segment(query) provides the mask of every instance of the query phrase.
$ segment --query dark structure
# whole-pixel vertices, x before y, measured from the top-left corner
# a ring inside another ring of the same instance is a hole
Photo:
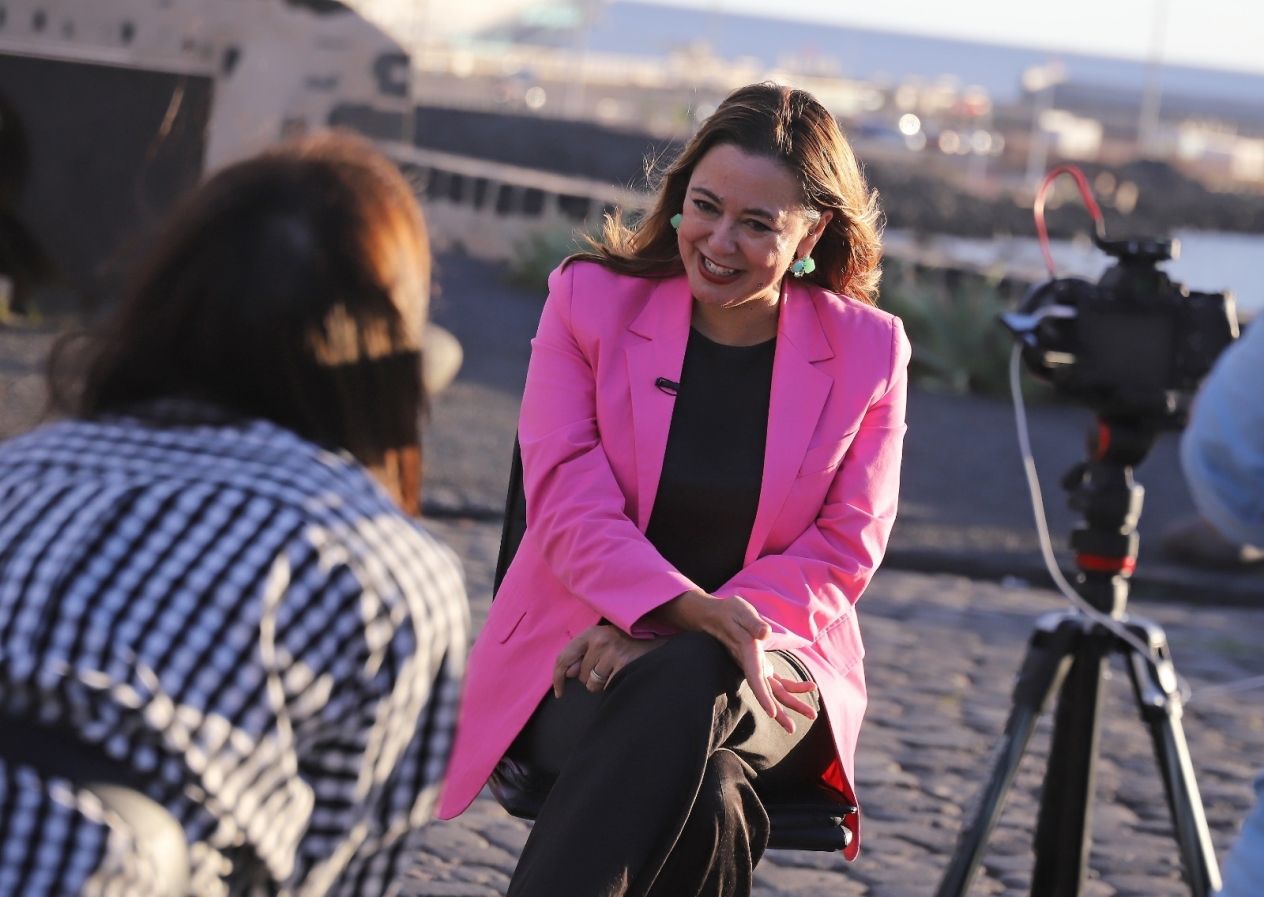
[[[0,84],[5,85],[5,130],[21,136],[21,156],[26,164],[15,185],[8,176],[0,187],[0,210],[11,214],[26,234],[18,262],[44,275],[53,305],[67,303],[78,308],[49,308],[53,311],[89,311],[109,295],[113,259],[154,224],[171,202],[199,180],[212,94],[210,77],[0,54]]]

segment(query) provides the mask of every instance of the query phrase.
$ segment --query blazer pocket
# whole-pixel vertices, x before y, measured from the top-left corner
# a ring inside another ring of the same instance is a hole
[[[819,632],[813,644],[821,657],[828,659],[832,667],[839,673],[844,675],[862,661],[866,653],[860,631],[858,621],[854,613],[848,613],[829,624]]]
[[[500,643],[508,641],[527,614],[527,608],[514,609],[510,607],[506,612],[499,615],[492,614],[484,626],[485,635]]]
[[[855,431],[848,434],[840,440],[815,446],[809,449],[805,454],[797,476],[802,477],[834,470],[840,465],[855,436]]]

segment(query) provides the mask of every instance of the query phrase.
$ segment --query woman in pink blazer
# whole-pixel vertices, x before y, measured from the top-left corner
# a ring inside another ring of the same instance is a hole
[[[570,258],[555,272],[533,347],[519,422],[528,527],[472,653],[441,818],[462,812],[506,753],[524,754],[558,776],[515,870],[510,895],[746,894],[767,840],[767,819],[753,786],[782,778],[817,778],[854,802],[853,755],[867,696],[855,605],[882,557],[896,511],[909,348],[899,320],[873,307],[880,253],[877,203],[831,114],[803,91],[763,83],[737,90],[717,109],[663,176],[653,210],[631,228],[615,217],[592,250]],[[856,856],[859,814],[851,815],[854,836],[844,855]]]

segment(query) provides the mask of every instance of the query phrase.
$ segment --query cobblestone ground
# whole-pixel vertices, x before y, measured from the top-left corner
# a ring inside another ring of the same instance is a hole
[[[848,865],[836,854],[771,850],[756,872],[758,897],[909,897],[932,894],[951,854],[967,806],[974,800],[1009,708],[1011,687],[1037,616],[1065,606],[1053,592],[972,581],[957,577],[887,571],[880,573],[861,603],[871,702],[860,745],[858,783],[865,812],[864,846],[858,861]],[[1178,669],[1192,690],[1184,724],[1217,851],[1222,857],[1252,799],[1250,780],[1264,758],[1264,711],[1257,691],[1238,696],[1201,691],[1264,670],[1259,644],[1264,610],[1133,604],[1131,609],[1165,627]],[[1105,687],[1088,897],[1160,897],[1187,894],[1148,734],[1137,716],[1127,675],[1117,664]],[[485,793],[456,821],[432,823],[407,893],[413,897],[496,897],[502,895],[529,826],[509,816]],[[1025,893],[1030,886],[1031,836],[1052,723],[1047,713],[1038,727],[970,893],[984,895]],[[476,625],[485,617],[498,536],[496,525],[441,520],[431,525],[465,557]]]
[[[37,422],[43,409],[46,396],[43,377],[43,370],[46,357],[54,338],[53,330],[31,328],[7,329],[0,323],[0,440],[27,430]]]

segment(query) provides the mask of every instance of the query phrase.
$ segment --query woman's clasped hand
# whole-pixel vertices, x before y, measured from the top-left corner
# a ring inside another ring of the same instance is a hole
[[[597,624],[587,628],[567,643],[559,654],[553,670],[553,691],[556,697],[561,698],[567,678],[575,678],[591,692],[602,692],[619,671],[629,663],[662,644],[660,639],[635,639],[612,626]]]
[[[798,696],[816,691],[815,682],[799,680],[777,674],[765,656],[763,642],[771,632],[770,626],[749,602],[739,596],[719,598],[697,590],[682,594],[659,610],[658,617],[677,628],[705,632],[721,643],[741,669],[760,706],[788,732],[795,732],[795,723],[785,709],[790,709],[812,721],[817,717],[816,709]],[[553,693],[560,698],[567,678],[575,678],[591,692],[603,692],[622,668],[660,645],[664,638],[634,638],[609,625],[598,624],[588,628],[569,641],[559,654],[553,670]]]

